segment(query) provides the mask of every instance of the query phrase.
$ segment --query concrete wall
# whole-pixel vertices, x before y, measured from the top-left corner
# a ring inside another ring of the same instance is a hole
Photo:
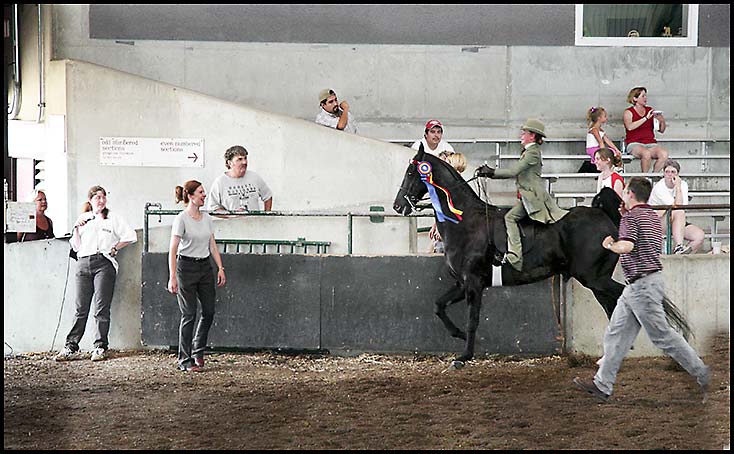
[[[119,41],[90,38],[88,5],[54,5],[54,57],[87,61],[271,112],[312,120],[319,108],[316,96],[320,89],[330,87],[351,104],[361,135],[384,139],[420,138],[426,119],[438,116],[446,126],[445,139],[517,137],[520,124],[531,115],[545,120],[550,137],[580,137],[585,133],[585,111],[592,105],[604,105],[611,115],[607,133],[616,140],[623,136],[622,114],[629,89],[640,84],[649,88],[650,104],[665,111],[668,123],[667,137],[729,138],[730,47],[666,48],[623,48],[526,45],[495,45],[495,41],[468,49],[458,45],[245,43],[206,41]]]
[[[223,154],[230,145],[241,144],[249,150],[249,169],[260,174],[274,192],[274,210],[309,211],[329,209],[348,209],[368,211],[370,205],[391,206],[409,159],[415,153],[407,148],[326,128],[311,122],[256,110],[165,84],[87,63],[67,61],[65,65],[67,85],[66,152],[61,165],[67,172],[66,187],[50,188],[51,192],[69,191],[66,200],[54,200],[55,206],[64,205],[68,223],[58,222],[58,233],[68,232],[84,201],[89,187],[99,183],[108,190],[109,207],[119,212],[136,228],[141,228],[143,208],[146,202],[161,202],[164,208],[174,208],[173,199],[174,187],[190,179],[198,179],[208,189],[215,178],[225,170]],[[205,168],[101,166],[99,158],[99,138],[104,136],[121,137],[153,137],[204,138]]]
[[[74,280],[76,262],[68,259],[68,241],[56,239],[4,245],[4,338],[7,353],[42,351],[61,348],[73,320],[75,295]],[[421,317],[428,331],[419,331],[419,345],[438,352],[437,342],[448,351],[459,351],[460,343],[447,337],[433,314],[432,302],[438,295],[433,291],[415,295],[418,299],[391,306],[391,316],[379,316],[389,302],[382,300],[365,305],[360,293],[367,282],[382,282],[381,290],[384,294],[405,295],[405,274],[394,272],[396,263],[421,263],[428,267],[440,267],[441,257],[388,257],[381,263],[394,262],[392,266],[379,266],[369,273],[365,272],[365,263],[374,262],[372,257],[336,258],[345,261],[323,276],[326,287],[343,285],[341,318],[331,319],[338,321],[355,314],[367,319],[384,341],[389,325],[402,317]],[[696,336],[692,344],[700,351],[706,352],[706,339],[716,331],[729,332],[729,255],[663,256],[668,294],[683,312],[693,327]],[[114,349],[137,349],[142,347],[143,286],[159,295],[153,300],[163,303],[166,269],[160,264],[143,273],[142,245],[139,241],[119,254],[120,270],[116,286],[111,315],[110,347]],[[481,322],[485,346],[507,345],[507,338],[515,329],[525,353],[537,326],[537,314],[528,313],[528,307],[546,311],[546,328],[558,322],[555,310],[536,298],[527,302],[527,307],[501,303],[524,292],[516,287],[486,290]],[[601,342],[606,321],[603,311],[589,291],[576,284],[569,284],[569,296],[566,306],[567,345],[570,350],[595,355],[601,355]],[[274,274],[265,269],[259,281],[251,281],[246,288],[241,286],[247,279],[245,272],[230,276],[230,283],[219,296],[237,303],[252,288],[261,289],[260,298],[268,291],[277,293],[276,285],[266,280]],[[371,350],[369,337],[350,338],[348,329],[336,322],[328,348]],[[435,270],[411,276],[408,284],[425,289],[441,285],[435,276],[443,272]],[[646,344],[647,340],[643,332],[631,355],[660,356],[660,351]],[[279,286],[295,283],[306,289],[305,274],[277,280]],[[161,308],[166,326],[170,325],[176,309],[175,302],[169,298],[170,307]],[[80,347],[85,350],[92,348],[92,323],[91,318]],[[463,324],[465,319],[464,304],[450,310],[456,321]],[[253,256],[227,256],[225,262],[256,260]],[[506,322],[501,328],[505,336],[498,338],[491,328]],[[153,236],[163,238],[170,229],[161,226]],[[225,330],[238,328],[230,319]],[[404,266],[406,274],[415,267]],[[431,337],[425,333],[441,333]]]
[[[76,295],[75,276],[77,262],[68,257],[69,247],[68,240],[55,239],[20,243],[4,244],[4,330],[5,352],[9,353],[8,344],[14,353],[56,350],[63,348],[66,336],[73,325]],[[143,245],[139,242],[125,248],[118,257],[120,267],[111,308],[110,349],[141,349],[140,334],[141,267],[139,263]],[[80,347],[84,350],[90,350],[93,346],[94,318],[90,316]]]
[[[699,353],[704,354],[710,348],[709,341],[713,334],[730,331],[730,258],[728,254],[720,255],[663,256],[663,273],[667,295],[682,312],[692,327],[695,337],[689,342]],[[567,346],[568,350],[599,356],[603,354],[603,337],[606,326],[606,316],[590,291],[573,279],[568,283],[567,316]],[[650,341],[642,329],[629,355],[634,356],[655,356],[663,354]],[[615,272],[615,279],[623,283],[623,276],[619,267]]]

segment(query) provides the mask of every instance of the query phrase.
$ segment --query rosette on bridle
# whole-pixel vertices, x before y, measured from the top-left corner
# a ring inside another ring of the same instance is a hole
[[[417,162],[417,170],[420,176],[422,182],[426,185],[432,205],[435,211],[437,219],[440,222],[447,220],[454,223],[461,221],[463,212],[454,207],[449,191],[433,182],[432,171],[432,167],[430,163],[425,161]],[[456,218],[456,220],[443,212],[436,188],[440,189],[446,195],[448,208]]]

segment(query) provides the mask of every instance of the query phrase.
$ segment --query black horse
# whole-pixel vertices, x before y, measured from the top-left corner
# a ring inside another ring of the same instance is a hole
[[[506,242],[504,216],[508,209],[490,205],[481,200],[458,172],[446,162],[424,151],[422,146],[409,165],[394,203],[394,210],[404,215],[411,214],[420,199],[428,192],[434,207],[439,232],[444,242],[446,264],[457,283],[435,302],[435,311],[452,336],[466,340],[465,350],[453,363],[456,368],[473,358],[476,330],[478,325],[483,289],[492,285],[493,258],[498,250],[504,251]],[[617,238],[619,217],[614,221],[609,217],[617,213],[620,199],[612,192],[612,198],[595,201],[603,209],[580,206],[571,209],[568,214],[554,224],[544,225],[525,218],[520,224],[523,235],[523,269],[520,273],[508,264],[501,267],[502,285],[519,285],[531,283],[559,274],[566,279],[572,277],[591,290],[609,318],[624,287],[611,278],[619,256],[602,247],[602,240],[609,235]],[[445,307],[465,299],[468,305],[467,332],[462,332],[447,316]],[[668,301],[665,305],[668,314],[671,305]]]

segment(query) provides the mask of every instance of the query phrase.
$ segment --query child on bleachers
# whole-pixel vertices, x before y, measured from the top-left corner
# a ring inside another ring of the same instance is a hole
[[[591,107],[587,113],[587,126],[588,128],[586,138],[586,151],[590,158],[590,163],[595,165],[595,152],[605,146],[611,150],[620,157],[619,163],[621,167],[621,152],[609,138],[607,137],[603,127],[608,121],[608,115],[605,109],[601,107]]]
[[[615,171],[615,167],[619,167],[622,163],[621,156],[616,154],[607,148],[599,148],[595,153],[593,158],[597,169],[600,173],[597,182],[597,194],[603,187],[609,187],[613,189],[621,199],[623,190],[625,186],[624,179]]]

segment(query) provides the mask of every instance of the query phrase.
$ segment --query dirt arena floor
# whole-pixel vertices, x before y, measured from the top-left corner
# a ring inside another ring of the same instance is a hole
[[[494,358],[475,360],[459,371],[446,372],[450,357],[422,356],[410,357],[365,354],[351,358],[311,355],[290,355],[267,353],[211,353],[203,373],[185,373],[175,370],[175,355],[167,351],[115,352],[108,361],[93,363],[87,358],[65,363],[55,363],[49,353],[9,357],[4,360],[4,449],[528,449],[723,449],[730,444],[730,340],[728,334],[714,339],[712,353],[703,358],[714,370],[709,401],[702,403],[695,381],[666,358],[625,359],[614,397],[607,403],[599,403],[572,387],[573,376],[592,377],[595,357]]]

